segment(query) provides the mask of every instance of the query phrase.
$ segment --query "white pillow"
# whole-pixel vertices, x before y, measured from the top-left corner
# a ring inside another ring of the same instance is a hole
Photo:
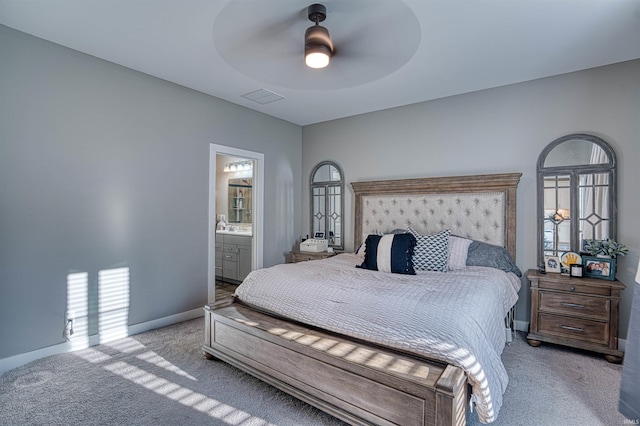
[[[466,264],[468,252],[469,247],[472,242],[471,239],[464,238],[451,235],[449,238],[449,249],[448,270],[457,270],[466,268]]]

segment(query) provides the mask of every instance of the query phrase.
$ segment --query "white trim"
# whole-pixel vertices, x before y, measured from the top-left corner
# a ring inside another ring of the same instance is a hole
[[[74,345],[70,342],[55,345],[6,358],[0,359],[0,374],[21,366],[33,361],[46,357],[84,349],[90,346],[95,346],[101,343],[105,343],[104,341],[100,342],[100,335],[93,335],[88,337],[88,343],[80,346]],[[127,336],[138,334],[155,329],[204,316],[204,312],[202,308],[192,310],[137,324],[128,326]]]
[[[180,313],[133,325],[128,327],[128,334],[133,335],[138,334],[155,329],[164,327],[203,316],[204,312],[203,308],[199,308]]]
[[[528,332],[529,328],[529,322],[525,321],[515,320],[515,328],[517,331]]]
[[[254,161],[252,194],[255,200],[253,206],[252,270],[261,269],[263,265],[264,203],[264,154],[216,144],[210,144],[209,163],[209,219],[208,242],[208,302],[215,302],[215,239],[216,217],[215,191],[216,185],[216,156],[220,154],[246,158]]]
[[[626,339],[618,339],[618,349],[623,352],[626,352]]]

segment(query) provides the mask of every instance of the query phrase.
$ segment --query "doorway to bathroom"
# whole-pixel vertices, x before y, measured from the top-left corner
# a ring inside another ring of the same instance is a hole
[[[209,252],[208,297],[210,302],[232,293],[251,270],[262,268],[262,231],[263,193],[262,189],[263,175],[263,154],[220,145],[211,144],[210,155],[209,216]]]

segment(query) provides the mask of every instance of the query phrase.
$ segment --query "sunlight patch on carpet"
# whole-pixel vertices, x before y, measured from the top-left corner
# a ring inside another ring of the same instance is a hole
[[[220,420],[231,425],[269,425],[266,421],[236,408],[201,394],[157,376],[125,362],[120,361],[103,367],[107,370],[132,382],[156,393]]]
[[[175,374],[186,377],[194,381],[197,381],[197,379],[179,368],[162,357],[156,353],[152,351],[148,351],[142,354],[138,355],[137,354],[137,358],[157,366]]]

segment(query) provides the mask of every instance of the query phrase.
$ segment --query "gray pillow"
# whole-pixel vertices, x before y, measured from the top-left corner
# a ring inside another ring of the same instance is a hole
[[[466,264],[468,266],[482,266],[491,267],[502,270],[506,272],[514,272],[518,277],[522,276],[522,273],[513,261],[509,254],[504,247],[490,244],[474,240],[469,246]]]

